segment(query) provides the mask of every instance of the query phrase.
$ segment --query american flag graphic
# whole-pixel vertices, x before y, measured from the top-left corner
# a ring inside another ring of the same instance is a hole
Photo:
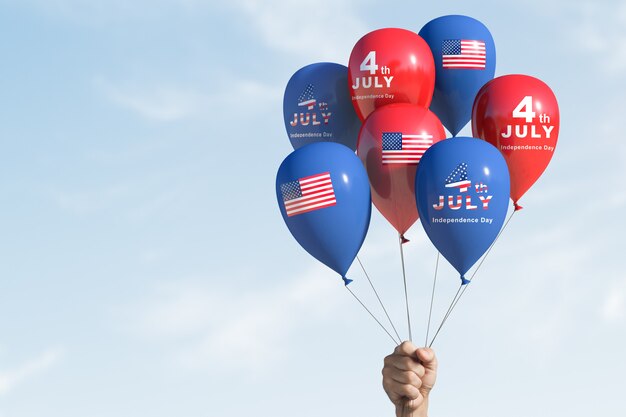
[[[286,212],[289,217],[320,209],[336,205],[336,199],[329,171],[319,174],[298,179],[298,180],[285,183],[280,186]]]
[[[314,86],[309,83],[298,99],[298,106],[306,106],[308,110],[313,110],[317,101],[314,97]]]
[[[488,192],[488,186],[485,184],[481,182],[481,183],[475,185],[476,192],[479,193],[479,194]]]
[[[488,209],[488,207],[489,203],[492,198],[492,196],[491,195],[485,196],[480,195],[479,198],[481,201],[483,205],[483,209]]]
[[[467,165],[466,163],[460,163],[450,174],[446,179],[445,184],[445,188],[458,188],[460,192],[466,192],[471,185],[471,181],[468,180]]]
[[[442,58],[443,68],[452,69],[485,69],[486,65],[486,50],[484,41],[476,40],[443,40],[442,47]]]
[[[427,133],[417,134],[405,134],[398,132],[386,132],[382,134],[382,164],[417,164],[426,150],[433,144],[433,136]]]

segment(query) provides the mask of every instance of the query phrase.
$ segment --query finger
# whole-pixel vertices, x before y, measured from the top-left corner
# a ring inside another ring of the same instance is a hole
[[[383,377],[391,379],[399,383],[404,384],[409,384],[419,388],[422,386],[422,381],[416,373],[412,371],[402,371],[392,368],[387,367],[383,369]]]
[[[394,349],[394,354],[399,354],[403,355],[412,356],[414,355],[417,349],[417,345],[416,347],[412,342],[408,341],[404,341]]]
[[[405,397],[410,400],[417,400],[421,395],[418,388],[414,387],[413,385],[400,383],[390,379],[384,383],[385,392],[386,391],[390,397],[399,398]]]
[[[438,364],[436,356],[433,350],[429,348],[420,348],[416,350],[417,356],[424,367],[428,370],[436,371]]]
[[[384,363],[385,367],[394,367],[402,371],[412,371],[417,373],[421,371],[420,367],[420,363],[415,359],[407,356],[394,354],[388,356],[384,359]]]
[[[395,386],[396,388],[396,383],[392,378],[384,377],[383,378],[382,384],[384,390],[393,404],[401,403],[402,395],[394,391]]]

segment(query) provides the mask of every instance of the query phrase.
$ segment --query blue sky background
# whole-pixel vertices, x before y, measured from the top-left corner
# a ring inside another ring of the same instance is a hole
[[[621,133],[626,85],[626,1],[578,2],[391,2],[324,0],[305,4],[287,1],[236,0],[223,5],[207,0],[0,0],[0,417],[269,416],[380,416],[394,413],[380,385],[382,360],[394,346],[343,289],[339,277],[309,257],[289,235],[276,206],[273,184],[278,166],[291,149],[282,121],[282,93],[289,78],[299,67],[324,60],[346,64],[353,44],[371,29],[394,26],[418,31],[428,21],[443,14],[469,14],[490,27],[498,53],[496,75],[524,73],[541,78],[553,88],[561,106],[561,136],[550,168],[523,200],[524,210],[515,216],[435,344],[442,365],[431,403],[431,416],[624,416],[623,376],[626,372],[626,277],[623,271],[626,146]],[[400,265],[394,230],[375,211],[361,257],[404,335]],[[415,337],[423,339],[435,252],[418,224],[407,235],[413,241],[405,248]],[[441,267],[435,318],[441,317],[459,282],[447,263]],[[373,308],[375,303],[359,269],[352,268],[353,288]]]

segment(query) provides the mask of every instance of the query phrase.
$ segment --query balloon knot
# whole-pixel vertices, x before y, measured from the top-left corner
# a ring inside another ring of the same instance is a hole
[[[516,203],[514,203],[514,211],[518,211],[522,209],[522,208],[524,208]]]
[[[400,235],[401,243],[404,244],[409,242],[411,241],[407,239],[403,236],[405,235]]]
[[[346,278],[348,277],[342,276],[342,280],[343,280],[345,286],[348,286],[353,280]]]
[[[470,283],[470,280],[468,280],[463,276],[461,276],[462,285],[466,285]]]

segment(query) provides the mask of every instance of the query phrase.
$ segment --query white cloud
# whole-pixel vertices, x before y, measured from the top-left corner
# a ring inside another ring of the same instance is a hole
[[[255,81],[227,79],[222,83],[223,88],[217,91],[207,92],[195,86],[168,86],[161,83],[147,84],[143,81],[115,83],[98,76],[94,81],[95,86],[109,101],[122,108],[130,111],[143,118],[159,122],[171,122],[190,119],[205,119],[218,120],[223,117],[235,117],[239,115],[227,109],[237,108],[243,112],[254,110],[259,103],[266,103],[266,108],[278,108],[282,93],[279,89]]]
[[[541,0],[531,0],[524,5],[543,18],[550,16],[549,21],[553,28],[564,27],[563,32],[565,45],[569,45],[574,56],[578,56],[580,52],[592,54],[595,58],[591,60],[584,60],[586,64],[598,67],[601,71],[613,74],[617,74],[626,69],[626,0],[584,1],[577,1],[555,0],[548,2]]]
[[[601,309],[601,314],[604,319],[608,321],[620,321],[626,318],[626,280],[620,285],[614,286],[607,294]]]
[[[141,221],[155,214],[179,204],[181,198],[189,193],[188,184],[177,182],[176,171],[163,169],[158,172],[142,172],[140,177],[130,178],[110,184],[91,184],[87,187],[76,187],[53,185],[44,190],[44,195],[61,210],[71,215],[78,216],[87,216],[112,210],[132,221]]]
[[[316,269],[288,283],[267,289],[246,290],[235,285],[217,291],[215,278],[201,282],[172,282],[158,285],[152,295],[133,306],[122,308],[119,312],[128,325],[127,329],[141,337],[169,342],[175,346],[175,360],[183,366],[193,369],[220,368],[258,370],[275,362],[285,353],[283,348],[296,327],[308,321],[326,321],[342,301],[342,282]]]
[[[125,184],[121,183],[95,190],[91,190],[71,191],[54,188],[49,189],[47,193],[59,208],[73,214],[82,215],[99,210],[114,203],[127,200],[133,188],[130,184]]]
[[[148,1],[138,0],[129,1],[125,0],[26,0],[19,2],[21,6],[35,9],[52,16],[68,20],[76,24],[97,25],[104,25],[110,23],[131,20],[147,20],[166,16],[174,11],[178,11],[191,13],[202,7],[206,9],[206,5],[211,5],[211,1],[201,0],[152,0]]]
[[[62,358],[62,351],[57,348],[51,348],[46,350],[37,356],[12,369],[0,371],[0,395],[4,395],[27,380],[34,377],[48,369],[57,363]]]
[[[81,24],[102,26],[117,22],[156,20],[170,17],[174,14],[193,16],[205,14],[224,14],[224,19],[232,20],[224,11],[232,11],[246,19],[246,27],[252,28],[259,38],[271,48],[307,57],[318,56],[317,60],[333,60],[339,62],[345,62],[356,40],[367,31],[367,27],[355,13],[364,5],[353,0],[319,0],[314,3],[295,2],[290,0],[236,0],[222,4],[213,0],[69,0],[26,0],[20,5],[42,11],[47,14]]]
[[[164,122],[180,120],[194,115],[201,111],[204,106],[205,97],[193,91],[189,91],[173,88],[158,87],[144,91],[140,91],[133,88],[123,89],[117,86],[110,84],[105,84],[105,93],[110,100],[121,107],[125,108],[134,112],[145,118]]]
[[[310,57],[314,60],[333,60],[340,63],[347,63],[351,49],[360,36],[367,32],[367,26],[355,13],[359,8],[356,2],[348,0],[318,0],[314,4],[284,0],[239,0],[228,3],[247,18],[249,22],[258,32],[267,45],[275,49],[300,55]]]
[[[575,25],[572,34],[582,48],[592,53],[597,57],[596,62],[601,64],[602,68],[611,73],[620,73],[626,69],[626,0],[605,4],[597,2],[576,4],[582,21]]]

